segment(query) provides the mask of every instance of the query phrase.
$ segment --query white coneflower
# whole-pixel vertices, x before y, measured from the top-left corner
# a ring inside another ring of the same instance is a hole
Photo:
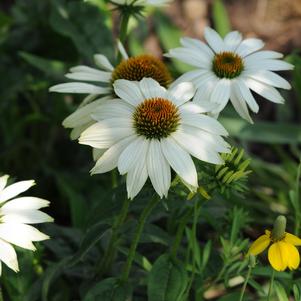
[[[18,182],[5,187],[9,176],[5,175],[5,176],[0,177],[0,276],[1,274],[1,262],[5,263],[10,268],[16,272],[19,271],[17,256],[12,244],[30,250],[36,250],[33,244],[34,241],[41,241],[50,238],[29,224],[34,224],[47,222],[51,222],[54,220],[48,215],[38,209],[49,206],[49,201],[34,197],[23,197],[13,198],[32,187],[36,183],[32,180]]]
[[[65,74],[67,78],[79,81],[77,82],[71,82],[56,85],[50,88],[50,92],[90,94],[84,100],[77,110],[66,118],[63,122],[64,127],[73,129],[71,135],[71,139],[77,139],[82,131],[92,124],[93,122],[90,116],[98,105],[109,99],[114,95],[113,88],[113,83],[118,79],[125,79],[133,81],[138,81],[145,77],[150,77],[158,81],[162,86],[167,87],[171,81],[171,77],[164,63],[159,59],[151,55],[145,54],[129,58],[122,44],[119,41],[118,47],[123,59],[115,68],[104,55],[98,54],[94,56],[95,62],[100,69],[93,68],[86,66],[78,66],[71,68],[69,73]],[[92,85],[90,82],[94,82]]]
[[[79,142],[100,149],[107,149],[97,162],[92,170],[93,174],[106,172],[118,167],[119,173],[127,175],[127,189],[129,198],[134,198],[142,188],[149,176],[154,188],[160,197],[167,196],[171,180],[171,172],[170,167],[179,175],[182,180],[194,190],[198,185],[197,172],[191,155],[203,161],[219,165],[222,161],[218,152],[228,152],[228,146],[221,136],[228,133],[217,120],[203,114],[208,109],[189,101],[193,96],[195,91],[191,83],[182,83],[167,90],[154,80],[149,78],[145,78],[139,82],[133,82],[125,80],[117,80],[114,84],[115,93],[120,97],[102,105],[92,116],[97,122],[84,131],[80,137]]]
[[[173,57],[198,68],[197,70],[190,71],[182,75],[177,81],[192,81],[195,85],[197,89],[196,95],[201,94],[203,98],[217,104],[213,113],[219,113],[226,105],[230,99],[233,106],[240,116],[251,122],[247,106],[254,112],[258,112],[259,108],[257,103],[250,91],[250,89],[270,101],[277,103],[283,103],[284,99],[275,88],[291,89],[291,86],[287,81],[272,71],[288,70],[293,69],[293,65],[278,59],[283,58],[283,54],[273,51],[258,51],[265,45],[260,39],[250,38],[243,40],[241,34],[236,31],[231,32],[222,39],[215,30],[207,27],[204,35],[208,45],[196,39],[188,38],[181,38],[182,47],[170,50],[167,56]]]

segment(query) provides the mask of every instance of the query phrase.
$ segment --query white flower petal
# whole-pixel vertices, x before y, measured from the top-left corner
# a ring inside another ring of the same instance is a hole
[[[192,99],[195,93],[195,89],[194,85],[190,82],[183,82],[175,86],[174,86],[167,91],[171,94],[172,94],[173,98],[174,99],[172,99],[176,106],[180,106],[185,103]]]
[[[98,70],[99,74],[91,73],[93,72],[74,72],[65,74],[65,78],[66,77],[70,79],[82,81],[91,81],[100,82],[109,83],[111,79],[111,73],[109,72],[105,72],[99,71]]]
[[[256,80],[261,82],[278,88],[287,89],[291,89],[291,87],[290,83],[283,78],[277,74],[273,72],[265,70],[255,70],[252,72],[247,72],[245,76],[250,77]]]
[[[214,113],[222,111],[228,102],[230,97],[230,90],[231,80],[223,78],[219,80],[214,88],[210,97],[210,101],[218,104],[218,106],[215,110],[211,111]]]
[[[1,216],[1,220],[3,223],[24,224],[33,224],[49,222],[53,222],[54,220],[52,217],[45,213],[38,210],[16,209],[7,209],[1,208],[0,212],[5,215]]]
[[[89,145],[95,148],[108,148],[110,147],[121,139],[125,138],[134,134],[134,132],[129,120],[120,118],[121,119],[115,118],[116,119],[105,120],[94,124],[84,131],[81,135],[79,139],[79,143]]]
[[[243,98],[247,103],[252,111],[256,113],[259,111],[259,107],[256,101],[253,96],[248,87],[243,80],[237,79],[233,84],[233,89],[236,89],[236,95],[240,95],[242,96],[238,98]]]
[[[203,55],[209,60],[213,58],[214,54],[214,52],[203,42],[199,40],[191,38],[185,37],[180,39],[180,42],[184,47],[189,48],[193,48],[198,51]]]
[[[185,82],[190,82],[194,83],[195,80],[203,76],[208,74],[208,70],[203,70],[197,69],[195,70],[189,71],[183,74],[178,78],[171,84],[170,88],[172,88],[180,83]]]
[[[0,177],[0,194],[1,192],[5,187],[9,178],[9,177],[8,175],[4,175]]]
[[[104,173],[113,169],[117,167],[118,161],[119,158],[121,154],[128,145],[133,142],[136,137],[136,136],[133,135],[121,140],[115,144],[103,153],[104,154],[100,157],[91,171],[91,174],[97,174]]]
[[[217,32],[211,28],[207,27],[206,27],[204,32],[204,36],[209,45],[214,51],[216,53],[224,51],[225,47],[224,41],[223,40]]]
[[[205,115],[199,114],[188,114],[181,112],[181,123],[184,124],[195,127],[199,128],[208,132],[211,133],[219,135],[228,135],[228,134],[225,128],[215,119],[211,117]]]
[[[233,51],[238,47],[242,40],[242,36],[240,32],[236,31],[232,31],[227,34],[224,39],[224,42],[226,46],[228,51]]]
[[[93,160],[96,161],[104,154],[105,151],[106,153],[106,149],[103,149],[93,148],[92,151]]]
[[[99,67],[105,70],[112,71],[114,70],[114,68],[113,66],[105,56],[101,54],[97,54],[95,55],[94,56],[95,64]]]
[[[92,121],[91,114],[94,112],[96,108],[105,102],[106,98],[103,98],[96,100],[77,110],[66,118],[63,122],[63,126],[66,128],[72,128],[83,125],[87,123]]]
[[[164,98],[166,94],[166,89],[159,84],[158,82],[151,78],[144,78],[139,82],[139,86],[142,93],[144,97],[144,99],[147,99],[159,97]]]
[[[167,197],[169,186],[170,188],[171,176],[170,167],[168,163],[163,155],[161,150],[161,146],[159,140],[155,139],[151,139],[149,144],[149,148],[147,156],[147,171],[150,178],[152,184],[155,190],[159,195],[162,199],[163,196]]]
[[[109,93],[110,89],[110,88],[105,87],[101,87],[90,84],[77,82],[69,82],[71,83],[66,83],[60,84],[53,86],[48,90],[51,92],[66,93],[95,94],[104,94]]]
[[[262,40],[253,38],[249,38],[242,41],[235,51],[236,53],[242,57],[244,57],[264,47],[264,44]]]
[[[243,99],[241,93],[240,95],[236,95],[236,92],[234,88],[232,88],[230,98],[230,100],[234,108],[239,115],[246,120],[251,123],[253,123],[253,122],[249,114],[249,113],[245,100]]]
[[[186,103],[179,107],[180,112],[186,113],[196,113],[194,114],[201,113],[210,112],[211,110],[215,108],[216,105],[213,103],[206,101],[201,101],[197,103],[190,102]]]
[[[284,57],[282,56],[284,55],[278,52],[273,51],[263,50],[264,51],[259,51],[251,54],[244,58],[244,61],[251,64],[251,63],[255,63],[259,61],[259,60],[270,59],[276,59]]]
[[[0,194],[0,203],[2,203],[14,197],[27,190],[34,185],[35,185],[35,181],[33,180],[29,180],[27,181],[21,181],[8,186],[1,191]]]
[[[260,82],[256,80],[250,78],[244,79],[247,86],[258,94],[271,101],[272,102],[283,104],[285,100],[283,98],[278,91],[274,88],[266,84]]]
[[[127,53],[123,45],[120,40],[117,40],[117,47],[124,60],[127,60],[129,58]]]
[[[186,182],[191,185],[195,188],[198,187],[197,172],[193,161],[188,153],[180,147],[174,139],[170,137],[161,140],[161,148],[164,155],[166,159],[175,172]]]
[[[121,80],[116,80],[113,85],[115,93],[122,99],[129,103],[130,105],[135,106],[136,106],[144,100],[144,96],[141,92],[138,82],[125,80],[123,79],[119,79]]]
[[[193,156],[203,161],[215,164],[221,164],[224,162],[223,161],[219,155],[214,149],[210,150],[209,151],[208,145],[199,139],[197,138],[195,133],[193,133],[193,128],[191,128],[192,135],[180,129],[173,133],[172,136],[177,142],[180,146]]]
[[[13,247],[8,243],[0,239],[0,261],[4,262],[9,268],[16,272],[20,271],[19,270],[17,255]]]
[[[245,60],[245,65],[247,70],[259,69],[261,70],[263,69],[273,71],[293,70],[294,68],[295,67],[291,64],[284,61],[273,59],[265,59],[263,60],[259,60],[256,62],[251,62],[251,63],[247,60]]]
[[[16,198],[5,203],[1,208],[1,210],[15,210],[13,209],[20,210],[37,210],[41,208],[48,207],[50,203],[49,201],[40,198],[34,197],[19,197],[21,198]]]
[[[36,250],[33,244],[31,243],[34,241],[40,241],[44,240],[49,239],[49,237],[33,227],[25,224],[6,223],[4,224],[0,224],[0,237],[8,242],[26,249],[32,250]]]
[[[148,140],[141,136],[139,136],[125,148],[121,154],[118,160],[118,169],[120,173],[122,175],[126,173],[131,169],[133,169],[133,167],[141,154],[142,153],[143,154],[147,152],[148,144],[149,144]]]
[[[78,126],[72,129],[71,134],[70,132],[70,136],[71,140],[75,140],[79,138],[82,132],[83,132],[88,128],[96,122],[93,120],[91,120],[91,121],[87,123],[80,126]]]

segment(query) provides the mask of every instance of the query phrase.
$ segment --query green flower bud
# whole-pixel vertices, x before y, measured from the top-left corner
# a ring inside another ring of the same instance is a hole
[[[277,217],[274,223],[274,226],[272,232],[272,239],[275,241],[277,241],[283,238],[285,234],[286,226],[286,217],[282,215],[281,215]]]

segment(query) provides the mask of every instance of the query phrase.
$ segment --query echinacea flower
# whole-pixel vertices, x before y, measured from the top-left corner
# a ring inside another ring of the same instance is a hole
[[[19,271],[17,256],[13,246],[14,245],[34,251],[37,250],[33,244],[34,241],[42,241],[50,238],[29,224],[51,222],[54,220],[48,215],[38,209],[49,206],[49,201],[34,197],[22,197],[14,198],[31,187],[36,184],[33,180],[25,181],[21,181],[13,184],[6,187],[9,176],[5,175],[5,176],[0,177],[0,276],[1,274],[1,262],[5,263],[8,267],[16,272]]]
[[[267,248],[269,247],[268,252],[268,259],[271,265],[275,270],[279,271],[283,271],[287,268],[291,269],[289,270],[297,269],[300,263],[300,256],[298,250],[295,246],[301,246],[301,239],[298,237],[285,231],[286,224],[286,220],[284,216],[279,216],[276,220],[272,231],[265,230],[265,234],[261,236],[256,240],[252,244],[248,252],[248,254],[256,256],[261,253]]]
[[[80,136],[79,143],[88,145],[100,149],[107,149],[97,162],[92,170],[92,174],[104,173],[117,167],[121,175],[126,174],[128,197],[132,199],[138,194],[149,177],[154,188],[161,198],[167,195],[171,181],[171,167],[188,186],[194,191],[198,186],[197,172],[191,155],[203,161],[219,165],[222,161],[218,152],[228,152],[228,145],[221,136],[228,133],[218,121],[204,114],[208,109],[189,101],[193,96],[195,91],[191,83],[182,83],[167,90],[154,80],[149,78],[145,78],[139,82],[123,80],[116,80],[114,84],[114,91],[119,98],[109,101],[99,107],[92,116],[97,122],[84,131]]]
[[[290,89],[291,87],[288,82],[273,71],[291,70],[294,66],[279,59],[283,57],[283,54],[273,51],[258,51],[265,45],[260,39],[250,38],[243,40],[241,34],[236,31],[228,33],[223,40],[216,31],[206,26],[204,35],[208,45],[203,42],[196,39],[188,38],[182,38],[181,43],[183,47],[172,49],[166,55],[179,60],[198,68],[182,75],[177,81],[192,81],[195,85],[197,89],[196,95],[200,94],[204,99],[216,104],[216,108],[211,112],[214,114],[221,112],[230,100],[237,113],[243,118],[251,122],[253,121],[249,115],[248,106],[253,112],[258,113],[259,107],[250,89],[270,101],[277,103],[283,103],[284,99],[275,88]]]
[[[97,54],[94,56],[95,62],[99,69],[81,65],[71,68],[69,73],[64,76],[70,79],[78,81],[60,84],[53,86],[49,89],[50,92],[69,93],[89,94],[83,101],[77,110],[66,118],[63,122],[63,126],[67,128],[72,128],[71,139],[77,139],[82,131],[95,122],[90,118],[95,109],[106,100],[108,95],[114,95],[113,84],[117,79],[125,79],[133,81],[138,81],[145,77],[150,77],[159,82],[162,86],[167,87],[171,81],[171,77],[169,71],[161,60],[151,55],[147,54],[140,55],[133,57],[129,57],[121,43],[118,41],[118,47],[123,59],[115,68],[103,54]]]

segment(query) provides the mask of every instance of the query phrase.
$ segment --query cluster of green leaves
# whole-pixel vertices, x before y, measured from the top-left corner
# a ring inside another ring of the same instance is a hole
[[[130,204],[128,213],[117,235],[110,261],[104,267],[103,259],[109,246],[116,220],[126,198],[124,179],[117,177],[117,188],[110,174],[90,177],[87,171],[92,167],[90,150],[70,141],[67,131],[61,127],[62,120],[75,109],[81,99],[73,96],[49,95],[48,87],[64,80],[64,74],[70,66],[78,64],[93,64],[92,57],[94,53],[102,53],[113,61],[112,15],[104,1],[30,0],[1,3],[0,24],[0,124],[1,132],[0,171],[24,179],[36,178],[38,184],[31,194],[51,200],[50,214],[55,217],[56,225],[45,225],[42,230],[53,238],[38,246],[38,251],[34,253],[18,250],[21,272],[17,275],[5,268],[1,280],[5,300],[19,301],[51,300],[56,301],[83,300],[122,301],[129,300],[172,301],[201,300],[205,298],[234,301],[239,299],[241,281],[235,282],[238,276],[245,277],[248,263],[244,257],[249,239],[254,239],[280,213],[288,214],[290,226],[298,235],[301,221],[299,198],[299,145],[301,138],[300,117],[297,113],[301,106],[301,60],[297,50],[286,59],[297,66],[292,75],[294,92],[285,96],[291,100],[284,107],[278,106],[272,117],[263,115],[264,121],[257,120],[254,125],[247,124],[229,110],[220,119],[230,133],[231,144],[242,146],[248,157],[252,157],[249,168],[253,170],[248,183],[231,180],[220,174],[226,166],[214,167],[202,164],[198,166],[202,185],[197,194],[189,195],[185,186],[175,182],[167,200],[163,200],[150,215],[143,230],[129,281],[121,281],[119,276],[127,258],[137,225],[139,215],[154,192],[149,183],[139,198]],[[157,36],[164,51],[177,46],[182,34],[166,15],[157,11],[152,18],[152,29]],[[253,270],[245,298],[251,300],[264,300],[271,271],[264,257]],[[276,273],[275,298],[286,300],[292,295],[297,301],[301,293],[301,278],[299,273]],[[132,31],[127,45],[132,54],[143,53],[142,43],[148,36],[150,22],[140,22]],[[213,4],[212,16],[215,28],[223,35],[230,29],[223,1],[217,0]],[[245,180],[247,160],[238,150],[228,161],[234,163],[231,167],[241,169]],[[179,62],[167,62],[175,77],[190,68]],[[206,175],[212,175],[222,189],[210,188]],[[224,193],[226,181],[233,184],[228,193]],[[237,182],[248,187],[248,192],[238,188]]]

